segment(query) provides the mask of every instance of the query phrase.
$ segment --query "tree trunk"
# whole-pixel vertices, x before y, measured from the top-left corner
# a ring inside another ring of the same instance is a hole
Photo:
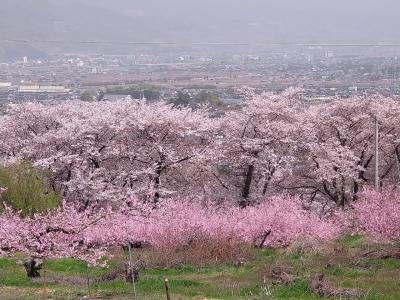
[[[34,259],[30,259],[29,261],[24,262],[24,266],[27,273],[27,276],[30,278],[36,278],[40,277],[40,273],[39,272],[42,268],[42,264],[44,263],[40,260],[35,258]]]
[[[268,176],[266,177],[263,188],[263,192],[262,192],[265,197],[267,190],[269,186],[269,184],[273,177],[276,170],[277,169],[269,167],[270,172]]]
[[[153,203],[156,204],[159,202],[160,196],[159,190],[160,184],[160,179],[162,171],[162,165],[161,163],[157,163],[155,171],[155,176],[153,179],[153,187],[155,191],[153,197]]]
[[[240,207],[244,208],[248,206],[249,204],[248,197],[249,199],[250,193],[251,183],[252,183],[254,171],[255,170],[254,165],[249,165],[246,172],[245,177],[244,185],[242,191],[242,199],[240,202]]]
[[[345,186],[346,182],[344,177],[342,175],[341,182],[341,196],[340,203],[341,207],[345,207],[347,201],[345,191]]]
[[[359,185],[357,181],[354,181],[353,184],[353,200],[354,202],[358,200]]]
[[[261,249],[263,248],[266,241],[268,237],[272,232],[273,231],[269,230],[265,232],[260,243],[260,244],[256,247]]]
[[[137,283],[139,280],[139,271],[138,267],[134,265],[131,268],[129,261],[125,266],[125,274],[126,282],[133,283]],[[134,282],[133,281],[134,279]]]

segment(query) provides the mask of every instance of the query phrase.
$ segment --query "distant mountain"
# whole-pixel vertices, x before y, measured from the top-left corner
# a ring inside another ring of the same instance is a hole
[[[44,52],[65,51],[65,52],[76,51],[87,48],[87,45],[72,44],[68,41],[110,41],[121,42],[131,40],[150,40],[156,37],[148,28],[144,31],[138,24],[143,22],[135,22],[131,17],[100,6],[68,1],[63,2],[44,0],[1,0],[0,11],[0,39],[57,40],[65,41],[65,44],[38,43],[34,44],[4,42],[0,40],[0,56],[10,57],[14,51],[17,57],[22,54],[30,56],[40,55]]]
[[[39,50],[41,49],[37,47],[24,44],[12,44],[6,43],[8,44],[0,44],[0,61],[4,59],[5,60],[9,60],[13,59],[18,58],[22,59],[22,57],[26,56],[30,58],[31,59],[43,59],[47,57],[48,53],[45,51]]]
[[[395,0],[290,0],[123,0],[82,0],[78,2],[104,7],[132,17],[134,22],[146,29],[157,28],[158,39],[171,38],[178,41],[195,41],[202,42],[207,41],[246,42],[313,42],[317,43],[352,42],[356,43],[375,42],[400,42],[400,33],[397,29],[400,25],[399,13],[400,9],[400,2]]]
[[[134,41],[216,42],[249,42],[256,43],[279,42],[318,43],[356,43],[391,42],[400,43],[400,19],[398,15],[400,4],[397,0],[300,0],[123,0],[1,0],[0,11],[0,39],[19,39],[50,40],[55,39],[65,41],[65,44],[33,44],[25,45],[0,42],[0,55],[17,49],[17,54],[35,51],[61,51],[66,52],[93,49],[93,45],[78,45],[69,41],[81,41],[104,40],[117,42]],[[117,51],[124,48],[119,44],[106,47],[108,51]],[[106,46],[96,46],[98,50]]]

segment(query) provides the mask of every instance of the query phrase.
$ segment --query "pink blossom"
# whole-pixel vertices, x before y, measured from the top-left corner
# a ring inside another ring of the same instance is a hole
[[[398,190],[392,189],[386,189],[382,192],[378,192],[372,189],[368,189],[362,193],[362,197],[359,202],[355,203],[353,209],[348,211],[340,217],[353,233],[365,233],[374,240],[380,242],[389,242],[398,243],[400,240],[400,194]]]

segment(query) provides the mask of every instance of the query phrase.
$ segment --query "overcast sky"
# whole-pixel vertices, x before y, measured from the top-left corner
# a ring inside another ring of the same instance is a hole
[[[400,1],[396,0],[0,0],[0,38],[42,38],[70,40],[74,39],[89,40],[141,41],[203,42],[253,42],[316,43],[400,43]]]

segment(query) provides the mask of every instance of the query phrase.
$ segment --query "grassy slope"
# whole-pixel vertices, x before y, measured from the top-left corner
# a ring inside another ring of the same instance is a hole
[[[169,277],[173,299],[246,299],[250,300],[267,299],[300,299],[308,300],[321,298],[309,290],[308,283],[309,279],[319,273],[324,273],[326,278],[337,287],[358,287],[369,291],[368,299],[400,299],[400,261],[392,259],[380,260],[364,258],[361,254],[379,246],[369,245],[360,237],[346,237],[323,250],[311,249],[300,251],[298,246],[288,250],[255,250],[254,258],[243,266],[239,267],[228,265],[199,268],[189,266],[179,269],[157,270],[146,270],[141,273],[141,279],[137,286],[138,299],[149,300],[164,299],[163,288],[163,279]],[[49,299],[78,299],[88,294],[86,282],[86,267],[84,263],[70,260],[47,261],[49,285]],[[0,260],[0,299],[43,299],[42,282],[27,279],[23,268],[19,263],[20,257]],[[98,280],[105,274],[110,273],[121,260],[117,258],[112,261],[109,269],[100,269],[96,268],[89,271],[92,282],[91,288],[92,296],[97,299],[133,299],[133,286],[120,279],[108,282]],[[294,285],[290,286],[275,283],[271,275],[272,268],[277,267],[284,268],[293,275],[299,278]],[[272,295],[267,296],[265,290],[270,291]]]

